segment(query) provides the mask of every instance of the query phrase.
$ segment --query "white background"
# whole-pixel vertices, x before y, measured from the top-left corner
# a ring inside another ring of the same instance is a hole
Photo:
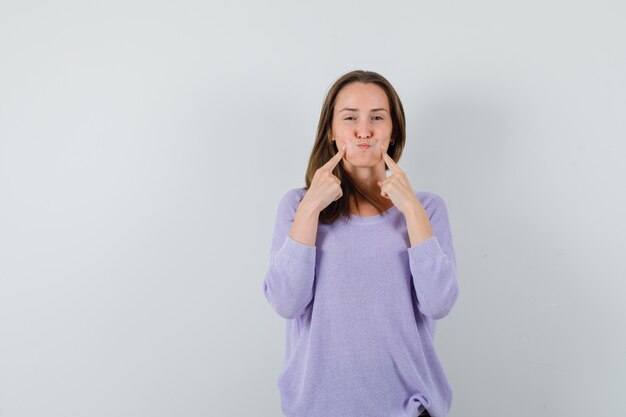
[[[263,297],[262,286],[278,199],[289,189],[302,186],[324,94],[339,75],[354,69],[377,70],[395,86],[405,106],[408,132],[405,151],[399,162],[416,190],[438,192],[447,202],[457,256],[460,297],[452,313],[438,323],[436,346],[455,394],[450,417],[515,416],[623,416],[623,383],[626,376],[625,294],[626,62],[626,7],[623,1],[542,1],[273,2],[177,1],[42,2],[0,1],[0,417],[83,416],[151,416],[272,417],[281,415],[276,380],[282,367],[285,324]]]

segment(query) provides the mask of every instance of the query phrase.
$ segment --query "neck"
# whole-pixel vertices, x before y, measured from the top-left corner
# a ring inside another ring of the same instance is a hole
[[[344,167],[353,180],[358,186],[376,199],[382,206],[387,207],[394,204],[390,200],[380,195],[380,188],[377,183],[377,182],[386,180],[385,163],[382,157],[377,163],[372,166],[355,166],[344,160]],[[371,204],[359,196],[355,195],[351,197],[350,205],[352,210],[355,211],[355,203],[357,199],[360,206],[362,204],[366,207],[372,206]]]

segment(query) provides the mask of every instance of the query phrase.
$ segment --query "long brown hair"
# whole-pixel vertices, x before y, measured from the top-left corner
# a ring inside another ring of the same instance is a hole
[[[310,156],[305,178],[307,191],[310,186],[315,172],[338,152],[336,141],[331,141],[330,136],[336,98],[341,89],[352,82],[373,83],[381,87],[385,92],[389,100],[392,123],[392,131],[390,144],[387,152],[393,160],[397,162],[401,155],[405,143],[406,127],[404,110],[399,97],[390,82],[379,74],[372,71],[354,70],[343,75],[333,84],[327,94],[323,104],[318,125],[316,139]],[[334,222],[338,217],[343,216],[349,219],[349,202],[352,197],[358,210],[358,199],[354,198],[357,194],[370,203],[382,214],[384,209],[377,196],[359,186],[344,168],[341,162],[333,169],[333,174],[341,181],[342,197],[336,201],[334,201],[321,211],[318,222],[329,224]]]

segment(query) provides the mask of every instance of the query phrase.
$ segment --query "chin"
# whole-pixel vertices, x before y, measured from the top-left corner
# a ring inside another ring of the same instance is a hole
[[[364,161],[354,161],[348,160],[348,161],[352,166],[357,167],[367,168],[371,168],[377,165],[377,161],[372,161],[368,162]]]

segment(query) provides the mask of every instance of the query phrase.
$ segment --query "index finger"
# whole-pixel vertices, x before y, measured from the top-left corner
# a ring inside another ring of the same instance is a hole
[[[335,167],[342,159],[345,154],[346,145],[344,145],[338,152],[337,154],[336,154],[323,165],[322,168],[328,170],[328,171],[332,171]]]
[[[389,167],[392,173],[397,173],[402,171],[398,165],[395,162],[387,153],[384,149],[383,145],[380,145],[381,153],[383,158]]]

